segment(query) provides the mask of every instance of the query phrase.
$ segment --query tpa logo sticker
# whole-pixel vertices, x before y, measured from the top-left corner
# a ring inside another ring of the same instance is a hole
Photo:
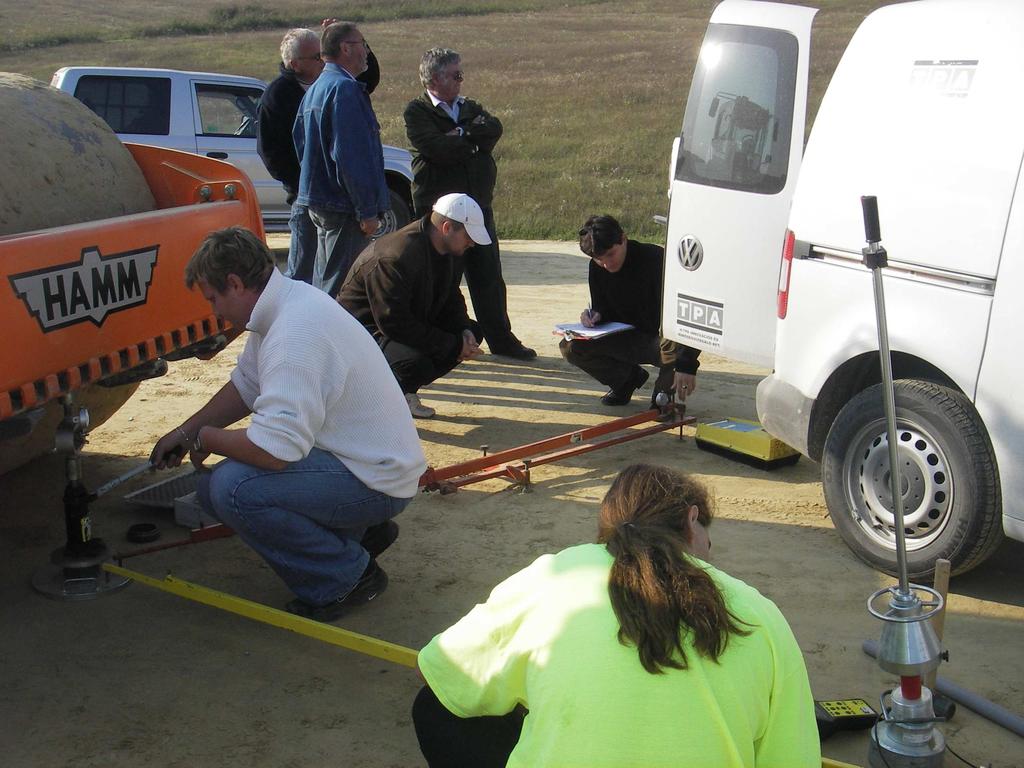
[[[724,307],[722,303],[680,294],[677,294],[677,324],[698,331],[721,336],[724,329]]]
[[[155,245],[146,248],[103,257],[97,247],[83,248],[81,261],[10,276],[9,280],[17,296],[24,301],[29,311],[38,321],[43,331],[47,332],[89,320],[100,327],[108,314],[145,303],[159,247]]]
[[[969,94],[980,60],[917,60],[911,71],[910,84],[911,88],[921,93],[958,98],[964,98]]]

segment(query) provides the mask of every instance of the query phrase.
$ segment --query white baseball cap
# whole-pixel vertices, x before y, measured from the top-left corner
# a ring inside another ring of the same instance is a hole
[[[468,195],[464,193],[450,193],[438,198],[433,207],[433,211],[447,218],[460,223],[464,225],[468,235],[475,244],[482,245],[488,245],[492,242],[484,223],[484,218],[480,206]]]

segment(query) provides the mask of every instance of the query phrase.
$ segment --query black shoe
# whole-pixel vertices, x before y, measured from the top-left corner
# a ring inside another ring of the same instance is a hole
[[[535,350],[524,345],[513,335],[507,344],[495,346],[489,344],[489,348],[492,354],[500,356],[509,357],[520,360],[531,360],[536,358],[537,354]]]
[[[637,366],[631,379],[621,387],[609,390],[601,399],[602,404],[609,406],[622,406],[626,405],[631,401],[634,391],[640,388],[645,384],[649,377],[648,371],[639,366]]]
[[[344,616],[352,609],[370,602],[387,588],[388,578],[385,572],[377,564],[375,560],[371,559],[364,572],[354,587],[345,595],[325,605],[315,606],[298,599],[291,600],[285,607],[288,612],[320,622],[332,622]]]
[[[367,528],[360,542],[361,546],[368,552],[371,558],[375,559],[388,549],[397,538],[399,534],[399,525],[392,520],[387,521]]]

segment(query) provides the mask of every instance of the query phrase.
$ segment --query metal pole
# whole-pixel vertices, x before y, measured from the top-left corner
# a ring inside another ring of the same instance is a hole
[[[866,239],[869,244],[863,251],[865,265],[872,271],[875,309],[878,333],[882,380],[883,405],[886,419],[886,429],[889,452],[890,476],[890,486],[892,494],[899,588],[900,595],[910,595],[907,570],[902,483],[899,467],[899,462],[893,378],[886,317],[882,270],[887,264],[887,252],[879,244],[881,239],[876,196],[861,196]]]

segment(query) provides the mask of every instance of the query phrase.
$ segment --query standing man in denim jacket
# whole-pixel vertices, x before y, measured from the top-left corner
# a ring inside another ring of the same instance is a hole
[[[286,276],[311,283],[317,245],[317,232],[305,206],[294,204],[299,188],[300,166],[292,136],[292,131],[300,104],[307,90],[322,72],[324,66],[320,52],[320,34],[311,29],[293,28],[286,33],[280,45],[280,75],[269,84],[261,99],[257,129],[257,151],[271,176],[283,184],[291,211],[289,226],[291,234]],[[371,94],[380,80],[380,69],[373,51],[368,51],[367,70],[356,78],[366,85],[367,95]],[[327,19],[324,26],[334,23],[335,19]]]
[[[299,189],[296,202],[307,207],[317,231],[317,253],[312,284],[335,297],[351,264],[379,227],[380,217],[390,206],[388,187],[385,180],[379,126],[364,85],[355,79],[367,68],[368,47],[357,26],[349,21],[328,25],[321,37],[321,54],[325,63],[324,70],[302,100],[293,130],[296,152],[300,160]]]

